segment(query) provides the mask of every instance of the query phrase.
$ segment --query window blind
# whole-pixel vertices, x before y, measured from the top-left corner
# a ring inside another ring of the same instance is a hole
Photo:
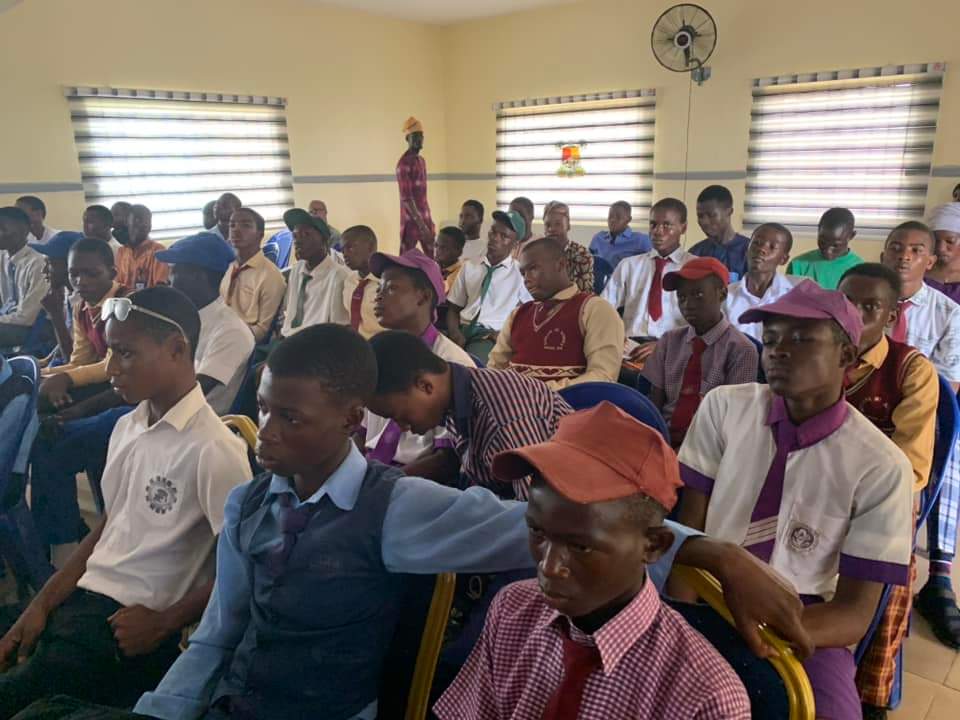
[[[160,240],[180,237],[202,229],[202,206],[227,191],[237,194],[245,205],[256,209],[265,219],[269,228],[282,227],[282,213],[294,204],[284,100],[276,98],[145,91],[86,90],[70,87],[67,92],[86,202],[109,206],[120,200],[146,205],[153,212],[153,238]]]
[[[822,212],[831,207],[846,207],[853,211],[860,234],[881,235],[904,220],[923,218],[941,92],[942,64],[869,69],[760,80],[754,82],[744,223],[750,228],[766,221],[778,221],[800,231],[815,231]]]
[[[653,91],[627,91],[586,96],[529,100],[497,105],[496,167],[497,171],[497,204],[504,208],[516,196],[527,196],[534,202],[538,220],[546,203],[555,200],[569,204],[572,222],[605,221],[611,204],[623,199],[633,206],[635,216],[644,216],[649,209],[652,194],[655,117],[655,96]],[[565,145],[578,145],[582,174],[568,176],[559,174]]]

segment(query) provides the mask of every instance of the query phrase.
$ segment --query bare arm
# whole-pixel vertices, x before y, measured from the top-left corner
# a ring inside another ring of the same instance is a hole
[[[697,530],[703,530],[705,526],[705,521],[708,502],[708,497],[702,493],[687,487],[680,490],[677,522]],[[666,586],[668,594],[672,597],[685,602],[695,602],[697,598],[696,593],[674,575],[670,575]],[[651,391],[659,391],[662,399],[663,391],[655,387]],[[652,392],[651,398],[656,403]],[[662,403],[657,406],[662,408]]]
[[[448,307],[446,317],[448,337],[462,347],[466,344],[466,340],[460,329],[461,319],[461,312],[463,308],[452,303],[448,303]]]
[[[155,611],[140,605],[136,605],[122,608],[111,616],[108,620],[114,632],[115,639],[122,652],[129,657],[146,654],[153,651],[167,638],[200,619],[209,599],[214,584],[212,580],[188,592],[183,598],[163,611]]]
[[[858,643],[864,636],[876,611],[883,588],[881,583],[840,576],[837,587],[836,593],[831,601],[807,606],[803,614],[803,624],[817,647],[844,647]]]

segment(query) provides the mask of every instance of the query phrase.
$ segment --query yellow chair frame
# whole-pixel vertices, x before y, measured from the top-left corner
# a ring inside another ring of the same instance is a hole
[[[789,645],[766,626],[760,625],[760,634],[764,641],[776,650],[777,656],[769,660],[784,683],[788,699],[790,720],[815,720],[815,706],[812,688],[804,668]],[[722,588],[718,580],[706,571],[688,566],[676,565],[673,570],[677,575],[730,624],[735,624],[732,616],[724,601]]]
[[[222,420],[227,427],[236,432],[245,440],[251,450],[255,450],[257,439],[258,426],[248,417],[243,415],[227,415],[222,417]]]

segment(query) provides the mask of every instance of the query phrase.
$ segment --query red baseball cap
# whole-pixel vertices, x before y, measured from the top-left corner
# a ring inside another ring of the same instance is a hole
[[[668,272],[663,278],[663,288],[668,291],[675,291],[677,287],[677,281],[682,278],[688,280],[698,280],[714,274],[727,286],[730,281],[728,269],[718,259],[710,257],[697,257],[685,263],[679,270]]]
[[[682,486],[677,457],[658,431],[640,422],[610,402],[605,401],[592,408],[579,411],[563,417],[553,438],[543,443],[500,453],[494,459],[492,469],[498,479],[507,482],[537,473],[559,493],[573,502],[585,504],[615,500],[639,494],[648,496],[670,511],[676,503],[678,488]]]

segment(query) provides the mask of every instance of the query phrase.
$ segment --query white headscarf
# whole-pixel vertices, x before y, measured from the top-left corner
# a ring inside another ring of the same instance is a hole
[[[960,202],[950,202],[935,208],[931,212],[927,223],[931,230],[936,231],[946,231],[960,234]]]

